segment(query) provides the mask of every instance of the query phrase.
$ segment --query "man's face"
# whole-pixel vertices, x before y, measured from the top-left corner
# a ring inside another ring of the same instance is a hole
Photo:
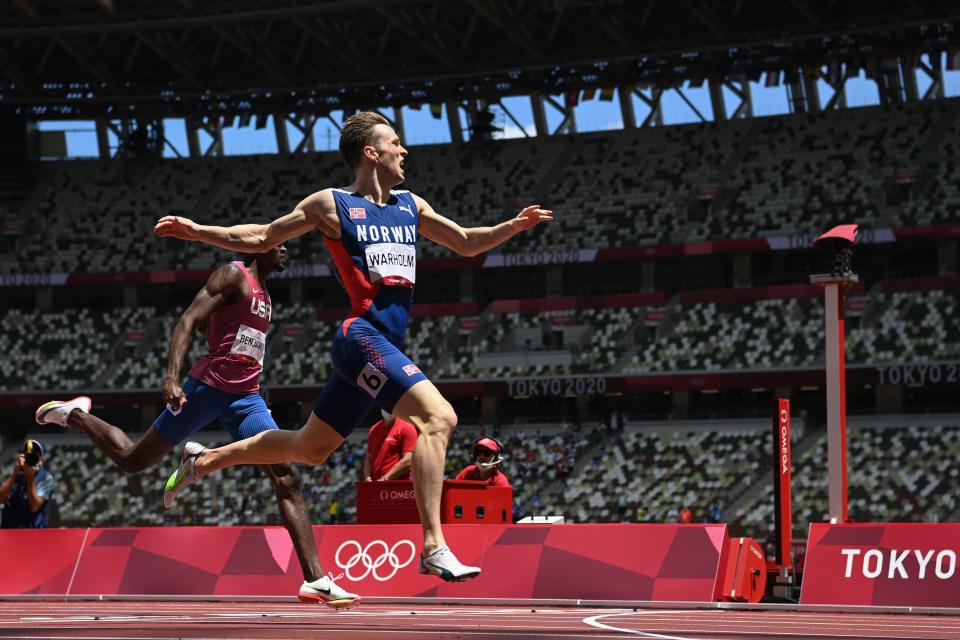
[[[390,177],[395,180],[394,185],[404,182],[405,176],[403,165],[408,152],[400,143],[399,137],[391,127],[379,123],[374,129],[376,142],[374,146],[377,153],[378,174],[382,177]]]
[[[477,462],[482,473],[486,471],[492,473],[494,467],[487,467],[479,466],[481,464],[490,464],[495,458],[495,453],[491,451],[481,449],[478,451],[477,458]]]
[[[288,253],[284,244],[280,244],[273,248],[266,254],[269,266],[271,267],[272,271],[279,272],[284,271],[288,264]]]

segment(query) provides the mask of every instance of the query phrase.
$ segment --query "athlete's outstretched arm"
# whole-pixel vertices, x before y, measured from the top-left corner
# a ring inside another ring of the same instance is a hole
[[[199,323],[205,322],[213,311],[222,305],[239,291],[245,279],[241,271],[232,264],[220,267],[211,274],[203,288],[197,293],[194,299],[181,316],[172,333],[168,353],[167,369],[161,392],[163,401],[170,405],[172,411],[178,411],[187,401],[180,384],[180,373],[181,365],[188,349],[192,330]]]
[[[267,224],[243,224],[226,227],[199,224],[187,218],[176,216],[163,216],[154,227],[155,234],[162,237],[175,237],[180,239],[199,242],[242,253],[263,253],[284,242],[317,229],[332,237],[339,237],[339,226],[332,194],[327,189],[311,195],[298,204],[293,211]]]
[[[530,205],[519,212],[514,218],[494,226],[464,228],[453,221],[439,214],[424,200],[418,196],[414,195],[420,214],[420,232],[431,240],[465,256],[475,256],[501,244],[518,233],[532,228],[541,222],[553,220],[553,211],[540,208],[540,205]]]

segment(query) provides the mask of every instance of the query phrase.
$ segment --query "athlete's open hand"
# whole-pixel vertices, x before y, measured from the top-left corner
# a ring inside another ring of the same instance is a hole
[[[530,229],[541,222],[553,220],[554,213],[552,210],[542,209],[538,203],[527,207],[520,211],[515,219],[520,229],[525,231]]]
[[[187,403],[187,399],[179,383],[174,379],[167,377],[164,381],[161,394],[163,400],[170,408],[171,412],[177,412]]]
[[[197,238],[198,234],[198,225],[188,218],[176,216],[163,216],[156,224],[154,228],[154,233],[161,237],[173,237],[184,240],[193,240]]]

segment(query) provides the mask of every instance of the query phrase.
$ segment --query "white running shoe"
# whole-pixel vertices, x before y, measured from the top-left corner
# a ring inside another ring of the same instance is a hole
[[[163,503],[166,508],[172,507],[177,494],[186,487],[200,479],[195,467],[196,460],[205,449],[202,444],[190,441],[186,443],[179,466],[170,476],[166,482],[163,495]]]
[[[441,547],[432,554],[425,557],[420,555],[420,573],[435,575],[446,581],[457,582],[468,580],[477,577],[482,570],[478,567],[467,566],[462,564],[448,547]]]
[[[92,403],[91,399],[85,396],[81,396],[68,401],[50,401],[45,403],[38,408],[35,413],[35,419],[38,424],[55,424],[68,429],[67,419],[73,410],[80,410],[84,412],[89,413]]]
[[[339,611],[349,609],[360,603],[361,598],[357,594],[349,593],[336,584],[334,575],[327,575],[309,583],[304,581],[298,593],[299,600],[306,602],[319,602]]]

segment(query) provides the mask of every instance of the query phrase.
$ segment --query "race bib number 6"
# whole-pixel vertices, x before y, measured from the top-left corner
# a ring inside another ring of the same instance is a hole
[[[368,362],[361,372],[356,381],[359,387],[365,390],[375,399],[387,381],[387,376]]]

